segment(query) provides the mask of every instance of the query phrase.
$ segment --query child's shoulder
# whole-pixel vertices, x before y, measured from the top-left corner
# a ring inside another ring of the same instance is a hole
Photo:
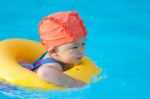
[[[45,61],[42,62],[46,62],[42,65],[46,65],[49,66],[47,65],[58,68],[59,70],[61,66],[61,70],[63,70],[64,71],[69,69],[73,66],[71,66],[64,64],[61,63],[49,56],[48,52],[47,54],[45,54],[43,58],[41,59]]]
[[[43,64],[48,63],[50,63],[55,64],[53,63],[57,64],[60,64],[60,62],[59,62],[48,55],[48,54],[49,53],[45,54],[41,60],[43,63]]]
[[[45,54],[41,60],[42,60],[42,66],[46,67],[44,66],[48,67],[52,67],[55,68],[59,70],[63,70],[63,66],[56,60],[49,56],[48,54],[49,53]]]

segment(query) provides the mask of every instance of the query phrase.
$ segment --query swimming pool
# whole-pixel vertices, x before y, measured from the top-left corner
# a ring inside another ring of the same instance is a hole
[[[32,98],[41,99],[91,99],[91,98],[95,99],[99,98],[104,99],[134,99],[132,98],[141,99],[150,99],[150,61],[150,1],[148,0],[94,0],[84,0],[80,1],[74,0],[63,0],[65,1],[57,0],[21,0],[0,0],[0,40],[11,38],[22,38],[34,40],[39,41],[39,38],[37,34],[37,28],[38,24],[42,17],[54,12],[61,11],[73,10],[77,10],[82,18],[83,18],[87,27],[89,34],[86,43],[86,55],[90,57],[99,66],[103,68],[103,74],[102,72],[103,79],[99,82],[95,84],[91,84],[82,89],[78,90],[76,89],[68,91],[50,91],[32,90],[10,85],[3,83],[0,84],[0,98],[23,99],[34,99]]]

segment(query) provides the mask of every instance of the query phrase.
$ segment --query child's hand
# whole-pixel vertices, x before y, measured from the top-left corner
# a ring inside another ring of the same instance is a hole
[[[84,86],[85,85],[87,84],[81,80],[76,80],[73,87],[80,88]]]

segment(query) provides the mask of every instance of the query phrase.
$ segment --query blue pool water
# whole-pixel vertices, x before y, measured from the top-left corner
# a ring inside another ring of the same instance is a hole
[[[94,84],[92,83],[82,89],[77,89],[66,91],[46,91],[24,88],[22,88],[4,83],[0,83],[0,99],[11,99],[63,99],[95,99],[99,98],[104,99],[150,99],[150,0],[79,0],[16,0],[0,0],[0,40],[11,38],[22,38],[34,40],[39,41],[38,32],[38,24],[42,17],[54,12],[61,11],[65,11],[74,10],[78,11],[80,15],[84,20],[89,34],[87,38],[86,45],[86,55],[92,59],[97,65],[103,68],[102,80]]]

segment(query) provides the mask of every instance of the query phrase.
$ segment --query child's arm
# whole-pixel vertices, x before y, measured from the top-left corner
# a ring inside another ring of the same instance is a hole
[[[44,65],[46,66],[41,66],[37,71],[38,76],[42,79],[48,82],[53,83],[57,85],[58,85],[71,88],[76,87],[81,87],[87,83],[82,82],[84,81],[78,80],[77,80],[63,73],[62,67],[58,65]]]

